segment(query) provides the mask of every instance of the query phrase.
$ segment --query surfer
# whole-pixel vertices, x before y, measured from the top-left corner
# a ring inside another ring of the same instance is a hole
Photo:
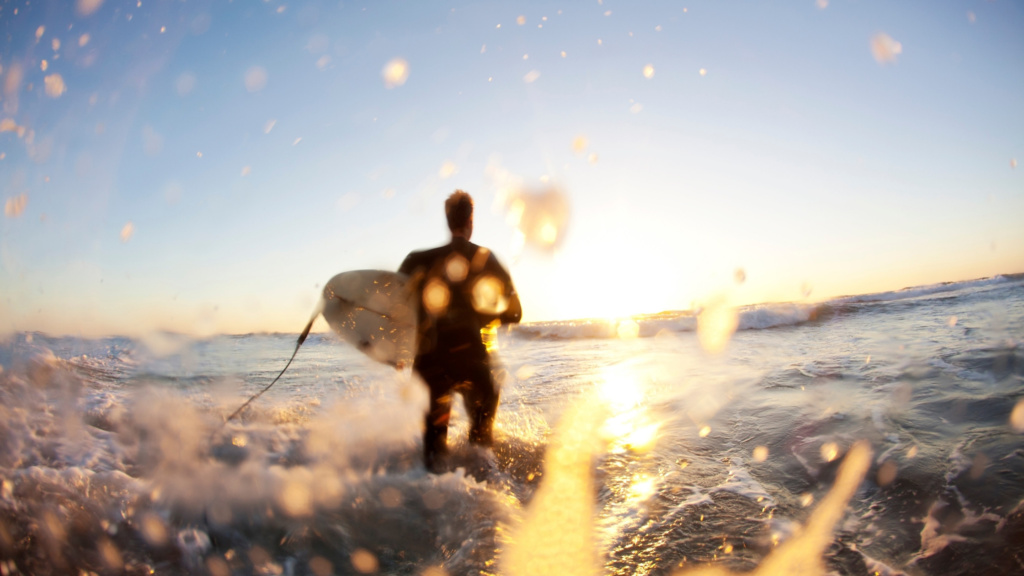
[[[470,419],[469,442],[488,447],[493,443],[492,428],[499,400],[499,391],[493,378],[487,349],[480,331],[496,323],[518,323],[521,317],[521,305],[509,274],[488,249],[470,242],[473,229],[473,200],[468,193],[457,189],[445,202],[445,212],[452,239],[449,243],[433,249],[410,252],[398,270],[410,277],[413,288],[420,297],[416,354],[413,367],[428,386],[430,400],[423,441],[425,466],[433,472],[439,471],[447,451],[447,432],[454,391],[460,392]]]

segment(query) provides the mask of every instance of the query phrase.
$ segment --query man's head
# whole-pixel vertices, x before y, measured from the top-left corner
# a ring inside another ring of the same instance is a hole
[[[473,201],[471,196],[467,193],[461,190],[457,190],[448,197],[445,203],[445,209],[448,225],[453,236],[463,236],[467,239],[471,237],[473,226]]]

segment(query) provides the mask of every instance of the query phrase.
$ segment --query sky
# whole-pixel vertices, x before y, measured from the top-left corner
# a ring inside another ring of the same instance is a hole
[[[1024,271],[1024,136],[1024,4],[1008,1],[873,1],[717,2],[594,0],[565,2],[215,1],[22,1],[0,1],[0,200],[0,334],[29,330],[90,336],[167,330],[196,334],[300,331],[325,284],[337,272],[367,268],[396,269],[408,252],[448,241],[442,200],[456,188],[473,193],[477,207],[473,241],[491,248],[512,274],[528,321],[622,316],[691,308],[722,299],[734,304],[804,301]],[[547,221],[543,234],[526,224]]]

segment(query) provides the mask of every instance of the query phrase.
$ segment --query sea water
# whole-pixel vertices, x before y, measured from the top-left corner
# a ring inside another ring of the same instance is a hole
[[[0,347],[0,571],[4,574],[513,574],[527,560],[568,558],[580,573],[669,574],[712,565],[737,572],[768,566],[783,547],[815,528],[808,520],[829,492],[852,445],[869,446],[871,458],[862,482],[824,534],[823,567],[834,574],[1024,573],[1024,277],[1016,275],[810,303],[750,306],[737,310],[737,330],[717,354],[702,346],[694,313],[667,313],[624,320],[534,323],[501,330],[494,364],[503,389],[493,452],[466,445],[466,415],[457,407],[450,435],[453,453],[447,474],[427,474],[421,463],[420,431],[427,398],[424,386],[409,373],[373,363],[327,334],[311,335],[282,379],[231,423],[223,419],[276,376],[294,350],[295,334],[258,334],[194,339],[164,332],[141,338],[84,339],[32,333],[12,334]]]

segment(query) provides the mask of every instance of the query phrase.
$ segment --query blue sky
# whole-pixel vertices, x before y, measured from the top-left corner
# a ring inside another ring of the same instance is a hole
[[[25,129],[0,132],[0,182],[7,207],[0,223],[0,331],[37,330],[59,333],[135,333],[161,328],[200,333],[298,330],[326,280],[343,269],[396,268],[408,251],[446,241],[441,201],[456,187],[475,194],[478,210],[474,240],[493,249],[514,275],[528,321],[678,310],[724,294],[737,303],[818,298],[1024,270],[1024,169],[1011,165],[1024,154],[1024,7],[1014,2],[584,2],[121,2],[105,0],[89,15],[69,3],[1,3],[2,120]],[[534,192],[557,186],[572,205],[557,251],[521,250],[499,200],[506,184],[493,176],[500,171]],[[395,57],[408,61],[408,81],[388,89],[380,72]],[[870,43],[882,33],[901,44],[893,62],[879,62]],[[59,74],[67,91],[47,96],[44,77]],[[743,286],[732,281],[737,267],[747,272]]]

